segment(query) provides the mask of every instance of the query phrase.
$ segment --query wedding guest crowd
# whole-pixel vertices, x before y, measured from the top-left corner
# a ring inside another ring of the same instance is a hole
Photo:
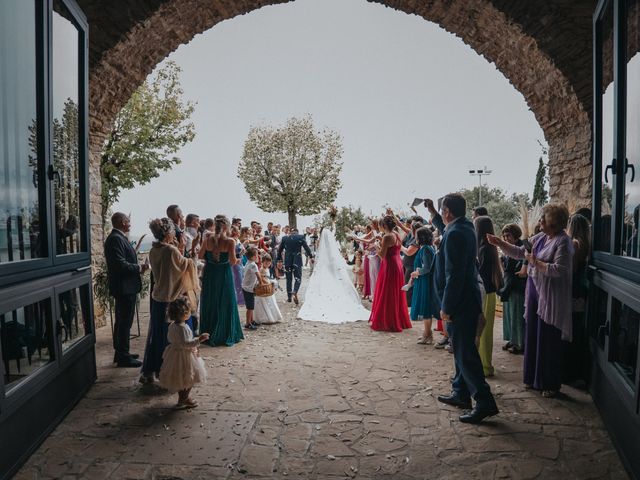
[[[523,384],[547,397],[557,396],[563,382],[586,379],[584,310],[587,293],[586,268],[590,251],[590,224],[583,211],[570,216],[566,206],[552,203],[543,206],[536,233],[527,239],[518,224],[495,225],[486,207],[476,207],[468,220],[465,198],[458,194],[449,194],[439,201],[439,211],[431,200],[424,200],[429,219],[416,214],[402,219],[390,209],[347,233],[353,256],[353,281],[363,300],[371,302],[370,326],[372,330],[398,332],[412,327],[412,322],[420,322],[422,330],[416,343],[447,349],[454,357],[455,372],[450,395],[439,395],[438,401],[469,410],[460,416],[462,422],[476,423],[499,412],[486,379],[496,374],[492,361],[494,325],[498,298],[502,304],[504,351],[523,355]],[[116,322],[114,330],[114,361],[121,367],[142,367],[141,383],[153,383],[162,370],[163,354],[168,344],[168,310],[175,301],[173,335],[194,351],[198,343],[232,346],[244,339],[243,329],[254,330],[263,325],[283,321],[274,295],[256,296],[257,289],[274,292],[285,277],[287,300],[297,305],[303,266],[313,259],[318,247],[318,229],[308,228],[303,235],[297,229],[269,222],[265,230],[257,220],[244,227],[240,218],[229,219],[223,214],[210,219],[191,213],[184,217],[178,205],[169,205],[165,217],[152,220],[148,225],[155,240],[147,264],[138,264],[136,252],[126,238],[130,223],[127,216],[119,212],[112,216],[113,230],[105,243],[110,289],[116,300]],[[143,362],[136,361],[137,355],[129,352],[128,340],[136,294],[140,291],[140,277],[151,267],[151,315]],[[179,391],[179,405],[194,406],[188,394],[192,384],[181,382],[177,372],[169,384],[172,391]],[[241,322],[237,305],[246,306],[246,321]],[[441,331],[441,339],[435,340],[433,331]]]
[[[556,397],[563,382],[586,381],[586,332],[584,315],[587,292],[586,271],[590,249],[589,212],[582,211],[570,216],[566,206],[551,203],[542,207],[542,214],[531,238],[523,238],[522,228],[515,224],[499,225],[501,239],[495,235],[496,228],[485,206],[472,209],[472,222],[465,219],[466,203],[460,195],[447,195],[440,207],[445,210],[445,199],[457,208],[449,207],[450,223],[445,222],[430,200],[424,202],[431,216],[430,222],[417,215],[401,220],[389,209],[383,217],[372,219],[368,225],[356,227],[348,237],[354,244],[356,255],[365,259],[354,268],[354,274],[363,273],[362,298],[372,300],[371,328],[375,330],[398,331],[412,327],[405,319],[406,305],[411,307],[410,320],[423,322],[424,329],[417,343],[427,345],[434,344],[432,328],[434,319],[439,323],[446,318],[446,289],[437,283],[445,268],[460,268],[468,273],[469,285],[458,284],[455,290],[479,290],[480,306],[475,319],[469,309],[468,327],[461,321],[448,321],[442,338],[435,346],[446,346],[456,359],[456,374],[451,397],[440,400],[470,408],[470,395],[475,391],[477,409],[462,421],[475,422],[498,412],[483,379],[494,375],[493,356],[493,331],[498,296],[502,302],[504,349],[512,354],[524,354],[523,381],[525,387],[537,390],[545,397]],[[475,253],[467,260],[461,260],[462,245],[457,234],[448,242],[456,245],[448,256],[443,240],[462,224],[471,226],[475,237],[468,250]],[[397,295],[398,272],[404,274],[406,295]],[[452,264],[447,267],[443,264],[445,258]],[[440,283],[451,281],[440,279]]]

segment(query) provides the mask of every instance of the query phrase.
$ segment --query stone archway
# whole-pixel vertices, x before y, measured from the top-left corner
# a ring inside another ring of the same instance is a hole
[[[496,66],[522,95],[542,128],[549,146],[551,193],[553,198],[579,204],[589,204],[591,191],[591,52],[591,1],[548,2],[543,0],[527,2],[511,2],[507,0],[433,0],[426,2],[411,0],[371,0],[396,10],[417,15],[440,26],[455,35]],[[95,252],[101,252],[100,198],[99,153],[114,118],[136,88],[161,60],[181,45],[220,22],[269,5],[286,3],[290,0],[248,0],[231,2],[223,0],[130,0],[124,10],[104,0],[80,0],[92,28],[90,51],[90,172],[92,198],[92,230]]]

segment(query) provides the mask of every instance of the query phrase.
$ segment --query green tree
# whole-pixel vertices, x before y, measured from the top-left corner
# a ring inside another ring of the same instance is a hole
[[[506,192],[500,188],[489,188],[484,185],[481,187],[475,187],[471,189],[465,189],[460,192],[465,198],[467,202],[467,217],[470,218],[473,208],[477,203],[479,188],[482,188],[483,206],[487,208],[489,216],[493,219],[495,230],[499,231],[505,224],[518,222],[519,214],[519,198],[521,197],[528,201],[528,194],[515,194],[508,196]]]
[[[180,67],[173,62],[167,62],[151,81],[146,81],[137,89],[124,107],[118,114],[104,146],[101,159],[102,197],[102,217],[104,225],[107,213],[122,191],[147,183],[159,176],[160,172],[169,170],[181,161],[175,155],[182,147],[193,140],[195,136],[195,128],[193,123],[189,121],[194,110],[194,103],[183,101],[183,91],[179,82]]]
[[[369,222],[368,218],[361,208],[350,206],[340,208],[337,213],[335,223],[336,223],[335,236],[337,240],[341,243],[346,240],[346,232],[352,230],[357,225],[365,225]],[[332,223],[332,220],[329,212],[325,212],[322,216],[315,219],[314,223],[317,228],[325,227],[326,228],[331,227]]]
[[[334,201],[341,186],[341,182],[339,177],[342,167],[341,157],[343,152],[341,138],[337,132],[331,130],[315,131],[311,115],[300,118],[291,117],[283,127],[252,127],[245,142],[243,155],[238,168],[238,176],[244,183],[251,200],[266,212],[287,212],[289,225],[293,227],[297,226],[297,215],[314,215],[329,207]]]
[[[544,162],[542,157],[539,158],[539,163],[534,187],[532,200],[533,204],[537,204],[542,205],[546,204],[548,200],[548,193],[545,187],[546,183],[546,178],[547,168]]]

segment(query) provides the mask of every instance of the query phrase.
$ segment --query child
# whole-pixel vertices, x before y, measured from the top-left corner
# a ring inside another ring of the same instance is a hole
[[[256,263],[257,255],[257,249],[254,247],[248,247],[245,254],[247,262],[244,268],[244,274],[242,282],[242,286],[246,310],[246,317],[245,328],[251,330],[257,330],[257,323],[253,320],[253,316],[255,307],[255,295],[254,290],[260,279],[258,267]]]
[[[364,270],[363,265],[362,250],[356,250],[355,255],[354,264],[352,270],[354,274],[354,284],[359,294],[362,294],[362,290],[364,285]]]
[[[414,261],[414,271],[410,274],[413,281],[413,292],[410,318],[414,321],[422,320],[424,324],[424,331],[422,336],[418,340],[417,344],[430,345],[433,343],[432,326],[432,318],[439,316],[439,310],[435,296],[435,289],[433,277],[433,271],[435,263],[435,251],[432,245],[433,240],[433,236],[430,230],[426,227],[421,227],[416,230],[416,239],[420,250],[416,253]]]
[[[282,316],[276,301],[275,294],[267,297],[256,297],[255,304],[254,320],[259,324],[274,324],[282,321]],[[262,268],[259,273],[258,279],[261,284],[265,284],[270,282],[274,285],[273,288],[277,285],[277,280],[268,280],[268,273],[272,263],[272,257],[268,254],[262,255]]]
[[[188,396],[194,384],[206,382],[206,371],[203,360],[198,355],[198,345],[209,338],[209,333],[202,333],[199,337],[194,339],[191,329],[184,323],[191,317],[191,310],[189,300],[185,297],[180,297],[168,305],[168,318],[173,321],[169,327],[167,336],[169,343],[163,352],[163,361],[159,376],[160,385],[171,392],[178,392],[177,408],[195,408],[198,404]]]

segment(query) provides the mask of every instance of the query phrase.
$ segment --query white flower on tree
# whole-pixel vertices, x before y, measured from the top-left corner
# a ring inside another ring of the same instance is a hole
[[[341,158],[343,151],[341,137],[337,132],[327,129],[315,131],[311,115],[301,118],[291,117],[283,127],[252,127],[245,142],[243,155],[238,168],[238,176],[244,183],[251,200],[256,203],[258,207],[267,212],[287,212],[290,227],[296,227],[297,215],[311,215],[318,214],[333,203],[341,186],[340,175],[342,168]]]

